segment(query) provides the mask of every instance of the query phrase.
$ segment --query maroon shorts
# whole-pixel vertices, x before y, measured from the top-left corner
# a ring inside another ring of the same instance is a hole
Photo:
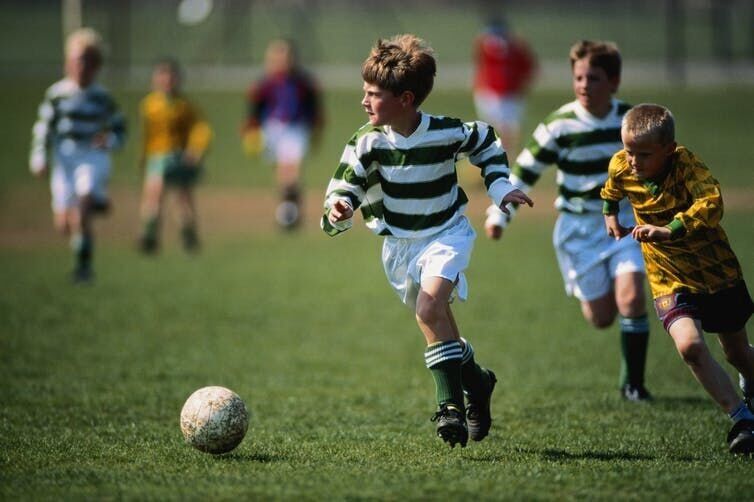
[[[700,321],[704,331],[714,333],[730,333],[738,331],[744,327],[754,310],[754,306],[744,281],[740,281],[734,287],[711,294],[679,292],[655,298],[654,303],[656,312],[666,330],[678,317],[689,317]]]

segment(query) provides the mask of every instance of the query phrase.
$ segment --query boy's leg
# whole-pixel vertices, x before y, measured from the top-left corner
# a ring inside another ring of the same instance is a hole
[[[644,384],[649,332],[649,324],[646,309],[646,303],[644,289],[644,274],[636,272],[631,272],[617,275],[615,279],[615,295],[617,308],[620,315],[621,345],[622,353],[621,382],[621,391],[624,398],[633,401],[642,401],[652,399]]]
[[[148,253],[153,253],[159,248],[159,230],[164,188],[164,181],[162,175],[159,175],[147,173],[144,182],[141,207],[142,229],[142,233],[140,239],[140,247],[143,252]]]
[[[77,214],[71,221],[72,234],[71,237],[71,247],[74,253],[75,259],[75,264],[73,280],[76,282],[87,282],[91,281],[93,275],[92,268],[92,262],[94,247],[94,239],[92,229],[93,203],[93,199],[91,195],[86,195],[79,198],[79,206]]]
[[[192,190],[190,186],[182,186],[178,189],[177,194],[181,215],[181,233],[184,249],[187,251],[196,251],[199,246],[197,227],[197,218]]]
[[[731,380],[727,374],[712,356],[703,338],[703,334],[700,321],[687,317],[680,317],[669,326],[668,331],[674,341],[677,350],[694,375],[717,404],[728,414],[738,406],[740,401]]]
[[[740,386],[746,402],[751,410],[754,405],[754,348],[749,343],[746,330],[743,327],[741,330],[731,333],[720,333],[718,339],[723,349],[727,361],[739,372],[740,378]]]
[[[416,300],[416,319],[427,343],[425,354],[426,367],[431,371],[436,385],[436,394],[439,410],[432,419],[437,422],[437,434],[452,447],[458,442],[465,447],[468,435],[464,411],[464,402],[461,369],[463,349],[455,328],[453,322],[449,319],[447,305],[454,286],[453,282],[440,277],[429,277],[422,280],[422,287]]]

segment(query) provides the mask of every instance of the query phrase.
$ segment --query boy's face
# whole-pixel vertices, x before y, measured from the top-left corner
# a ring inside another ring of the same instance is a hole
[[[619,78],[610,79],[603,68],[590,65],[589,60],[585,58],[575,61],[572,69],[573,79],[573,87],[574,93],[579,103],[588,111],[592,114],[599,117],[605,116],[610,111],[612,95],[617,91],[619,83]]]
[[[65,68],[67,76],[73,80],[81,87],[86,87],[92,83],[100,67],[100,57],[95,49],[81,45],[76,45],[71,48],[66,58]]]
[[[632,134],[622,130],[621,135],[628,163],[631,168],[632,174],[636,175],[639,179],[653,179],[660,175],[664,170],[669,156],[675,151],[676,143],[672,142],[666,145],[662,145],[652,138],[647,136],[643,137],[636,137]]]
[[[371,84],[365,82],[363,86],[364,96],[361,103],[368,115],[370,124],[376,126],[391,125],[400,120],[410,113],[416,113],[411,105],[413,100],[407,96],[411,93],[405,92],[396,97],[391,91],[383,89],[377,85]]]
[[[179,83],[178,75],[167,65],[161,65],[156,68],[153,73],[152,82],[153,88],[156,90],[166,94],[174,94],[178,87]]]

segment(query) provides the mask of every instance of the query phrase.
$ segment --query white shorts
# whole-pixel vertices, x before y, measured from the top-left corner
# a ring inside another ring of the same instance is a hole
[[[273,162],[284,164],[299,164],[306,154],[308,150],[310,137],[310,129],[304,125],[290,124],[274,120],[269,120],[264,124],[263,129],[266,155]]]
[[[613,238],[607,235],[603,217],[600,213],[581,215],[561,213],[554,228],[553,241],[565,286],[566,293],[583,301],[591,301],[606,295],[612,290],[615,277],[621,274],[636,272],[645,273],[644,262],[639,243],[629,236],[617,241]],[[625,226],[634,225],[634,219],[631,212],[623,209],[620,215],[621,224]]]
[[[507,96],[505,97],[486,92],[478,92],[473,95],[478,117],[482,120],[494,126],[502,124],[510,127],[514,127],[518,128],[524,111],[524,100],[518,96]]]
[[[454,295],[464,302],[467,298],[468,288],[465,276],[463,272],[468,266],[476,234],[465,216],[461,215],[453,225],[439,233],[422,239],[411,239],[386,237],[383,244],[382,253],[383,266],[389,282],[402,301],[411,308],[415,308],[417,298],[423,279],[431,277],[441,277],[455,283]]]
[[[55,161],[50,178],[50,185],[52,197],[52,208],[54,212],[62,212],[78,205],[79,197],[90,196],[99,201],[104,201],[108,200],[107,185],[110,174],[111,165],[110,156],[107,151],[88,148],[71,148],[65,149],[59,148],[55,156]]]

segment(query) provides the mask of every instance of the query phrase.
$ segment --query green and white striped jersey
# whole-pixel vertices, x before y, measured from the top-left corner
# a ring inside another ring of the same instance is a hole
[[[457,179],[456,161],[465,158],[480,169],[490,197],[496,205],[514,188],[509,181],[509,168],[506,154],[496,133],[490,126],[482,122],[463,122],[458,119],[422,113],[420,124],[410,136],[404,137],[387,126],[377,127],[367,124],[354,134],[345,147],[340,163],[327,189],[324,214],[321,224],[324,231],[333,236],[350,227],[350,220],[332,226],[326,217],[335,201],[344,200],[355,209],[360,207],[366,224],[374,233],[402,238],[421,238],[437,233],[453,223],[455,218],[463,213],[468,200]]]
[[[88,147],[97,133],[108,133],[107,148],[119,148],[125,140],[125,121],[107,90],[95,82],[82,90],[72,79],[64,78],[48,88],[43,101],[39,107],[38,118],[33,127],[30,165],[32,170],[39,171],[47,164],[48,148],[52,148],[63,153],[71,151],[80,146]]]
[[[555,204],[557,210],[575,213],[595,212],[601,214],[602,206],[600,191],[607,178],[608,165],[614,153],[622,149],[620,130],[623,115],[630,109],[630,105],[613,98],[611,111],[603,118],[595,117],[576,101],[566,104],[553,113],[537,126],[530,140],[518,157],[512,171],[511,182],[522,191],[528,192],[548,166],[555,164],[558,169],[556,178],[559,192]]]

